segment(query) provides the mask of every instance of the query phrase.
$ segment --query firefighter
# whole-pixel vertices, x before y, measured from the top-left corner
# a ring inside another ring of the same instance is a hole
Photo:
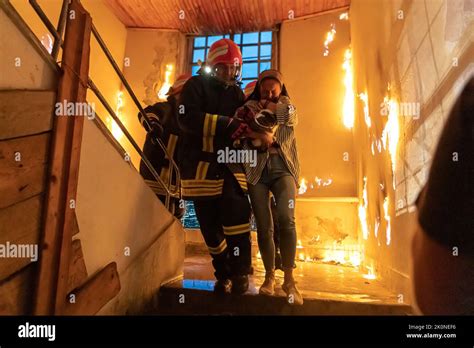
[[[247,183],[242,165],[221,163],[217,161],[217,150],[232,146],[233,141],[248,132],[248,125],[233,118],[236,109],[243,104],[244,96],[238,84],[241,73],[242,58],[240,50],[234,42],[228,39],[222,39],[211,45],[207,57],[206,66],[210,68],[210,73],[206,73],[206,69],[201,69],[201,75],[194,76],[184,86],[179,104],[183,111],[178,113],[178,119],[183,135],[183,145],[180,158],[182,198],[193,201],[203,237],[211,255],[216,279],[214,287],[215,293],[229,293],[242,294],[249,288],[248,275],[251,269],[250,208],[247,192]]]
[[[169,154],[173,157],[174,161],[177,162],[178,153],[177,148],[180,141],[180,130],[176,116],[179,96],[185,83],[191,76],[190,74],[183,74],[178,77],[168,92],[167,101],[157,103],[144,109],[151,124],[149,128],[140,113],[138,115],[140,122],[147,132],[143,152],[150,161],[156,171],[164,182],[168,182],[170,171],[170,164],[168,159],[161,147],[157,144],[154,138],[160,138],[165,145]],[[140,173],[150,187],[157,195],[160,200],[165,204],[165,191],[155,179],[143,161],[140,162]],[[170,211],[180,220],[184,214],[184,209],[177,198],[170,199]],[[176,178],[173,176],[171,184],[176,186]]]

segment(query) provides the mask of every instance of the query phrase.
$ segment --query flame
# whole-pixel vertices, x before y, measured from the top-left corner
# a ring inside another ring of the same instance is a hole
[[[387,149],[387,142],[388,144],[388,150],[391,157],[392,169],[392,173],[395,173],[396,163],[397,148],[399,139],[399,135],[400,129],[399,130],[398,111],[397,102],[385,96],[384,101],[385,106],[388,107],[388,120],[382,133],[382,140],[384,149]]]
[[[378,232],[380,225],[380,219],[378,216],[375,222],[375,227],[374,232],[376,239],[378,236]]]
[[[386,244],[389,245],[390,245],[391,239],[391,224],[390,220],[391,220],[389,212],[389,201],[388,197],[385,197],[383,205],[384,211],[384,217],[386,221]]]
[[[368,128],[372,127],[371,126],[371,119],[369,113],[368,100],[368,96],[366,91],[365,93],[361,93],[358,95],[359,99],[361,99],[364,104],[364,112],[365,122]]]
[[[334,242],[331,248],[325,250],[324,259],[321,261],[326,262],[334,262],[346,265],[350,265],[355,267],[359,267],[361,263],[361,256],[360,251],[358,245],[347,246],[341,247],[337,245],[337,242]]]
[[[261,259],[261,255],[260,251],[258,251],[256,257],[259,259]]]
[[[376,279],[376,275],[372,266],[366,266],[368,273],[363,275],[363,278],[367,279],[372,280]]]
[[[41,44],[45,47],[49,54],[51,54],[53,47],[53,40],[51,35],[47,33],[48,34],[44,34],[46,35],[41,36]]]
[[[369,231],[367,219],[368,198],[366,197],[368,196],[367,191],[367,179],[365,176],[363,179],[364,182],[362,202],[360,204],[359,202],[358,213],[361,225],[363,237],[366,241],[368,239]]]
[[[297,249],[303,249],[303,246],[301,240],[298,240],[297,243]]]
[[[339,16],[340,21],[341,20],[347,20],[349,19],[349,15],[348,12],[345,12],[343,13]]]
[[[350,48],[345,51],[343,66],[342,66],[345,73],[344,79],[345,93],[343,104],[343,122],[345,127],[351,129],[354,125],[354,103],[353,80],[352,65],[351,58],[352,56]]]
[[[107,122],[110,130],[112,134],[117,141],[120,141],[124,134],[118,124],[110,116],[107,118]],[[123,92],[119,91],[118,93],[117,91],[117,100],[116,104],[115,113],[120,120],[123,124],[125,123],[122,115],[122,111],[124,104],[123,96]]]
[[[336,32],[335,25],[333,22],[331,25],[331,30],[327,32],[326,37],[324,44],[324,51],[323,55],[326,56],[330,55],[329,54],[329,45],[334,39]]]
[[[306,179],[302,178],[300,182],[300,186],[298,190],[298,194],[304,194],[307,190],[307,186]]]
[[[315,184],[312,183],[314,182],[309,182],[304,178],[303,177],[300,181],[300,186],[297,193],[301,195],[306,193],[308,189],[308,185],[311,190],[316,188],[317,190],[321,187],[325,187],[329,186],[333,183],[333,179],[331,178],[324,179],[317,176],[314,178]]]
[[[167,64],[166,66],[164,82],[161,88],[158,93],[158,98],[162,100],[166,100],[167,96],[166,94],[167,94],[171,86],[170,81],[170,77],[173,69],[173,65],[171,64]]]
[[[318,187],[323,186],[323,187],[331,185],[333,181],[332,178],[328,178],[327,180],[323,180],[323,179],[316,176],[315,179],[316,184]]]
[[[298,260],[299,258],[299,261],[305,261],[305,254],[301,252],[299,254]]]

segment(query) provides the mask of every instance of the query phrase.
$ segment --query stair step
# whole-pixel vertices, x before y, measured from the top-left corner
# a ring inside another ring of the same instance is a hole
[[[299,315],[303,316],[308,315],[406,315],[411,314],[410,306],[403,304],[385,304],[349,300],[355,295],[348,295],[348,300],[320,298],[305,298],[302,306],[290,306],[281,292],[274,296],[266,296],[258,295],[254,289],[241,296],[230,295],[222,296],[214,295],[212,291],[214,282],[209,280],[181,280],[162,286],[159,292],[159,305],[154,313],[162,315]]]

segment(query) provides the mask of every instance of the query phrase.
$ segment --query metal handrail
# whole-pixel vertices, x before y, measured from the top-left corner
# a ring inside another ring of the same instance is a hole
[[[165,205],[168,210],[169,206],[170,197],[180,198],[180,174],[179,169],[172,156],[170,156],[166,147],[158,137],[152,138],[161,148],[168,158],[170,165],[173,169],[168,176],[168,185],[166,185],[153,166],[121,121],[110,106],[90,77],[88,79],[88,86],[94,93],[109,113],[138,153],[150,172],[158,183],[163,187],[166,192]],[[36,0],[30,0],[28,1],[55,39],[52,54],[55,60],[59,51],[59,47],[63,46],[62,34],[63,34],[67,18],[67,12],[70,0],[63,0],[63,2],[57,31],[54,27],[49,19],[39,5]],[[92,23],[92,32],[109,61],[137,107],[141,115],[150,128],[151,124],[149,119],[129,84],[120,70],[103,40],[94,25]],[[172,185],[173,171],[176,176],[176,185]],[[169,190],[172,186],[176,190]]]
[[[93,23],[92,24],[92,32],[109,61],[113,67],[116,73],[125,87],[133,101],[139,110],[140,113],[147,125],[150,130],[151,128],[151,123],[149,119],[134,92],[118,66],[100,35]],[[153,138],[159,145],[167,156],[176,174],[176,186],[179,190],[180,184],[180,177],[179,168],[171,155],[168,152],[166,147],[161,140],[157,137]],[[170,170],[169,181],[169,185],[171,185],[173,172]]]

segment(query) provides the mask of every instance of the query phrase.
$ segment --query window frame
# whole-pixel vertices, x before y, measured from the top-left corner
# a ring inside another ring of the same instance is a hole
[[[187,66],[188,72],[192,74],[194,67],[198,66],[197,62],[193,62],[194,56],[194,51],[197,49],[204,49],[204,62],[207,56],[210,45],[208,45],[210,37],[221,36],[224,38],[228,38],[235,42],[235,36],[239,34],[240,38],[239,43],[237,43],[242,53],[245,47],[257,46],[257,59],[244,60],[242,65],[254,63],[257,63],[257,76],[247,77],[246,78],[242,77],[242,84],[244,87],[244,79],[246,83],[257,79],[261,69],[262,64],[270,64],[270,68],[273,68],[275,60],[274,58],[276,34],[274,35],[275,30],[264,30],[260,31],[257,31],[241,33],[224,34],[214,35],[200,35],[190,36],[189,47],[190,47],[187,62]],[[258,41],[255,43],[243,43],[243,34],[258,33]],[[262,45],[271,45],[270,54],[269,58],[261,58]],[[271,33],[271,37],[270,41],[262,41],[262,33],[266,32]],[[205,38],[204,45],[195,46],[195,38]]]

